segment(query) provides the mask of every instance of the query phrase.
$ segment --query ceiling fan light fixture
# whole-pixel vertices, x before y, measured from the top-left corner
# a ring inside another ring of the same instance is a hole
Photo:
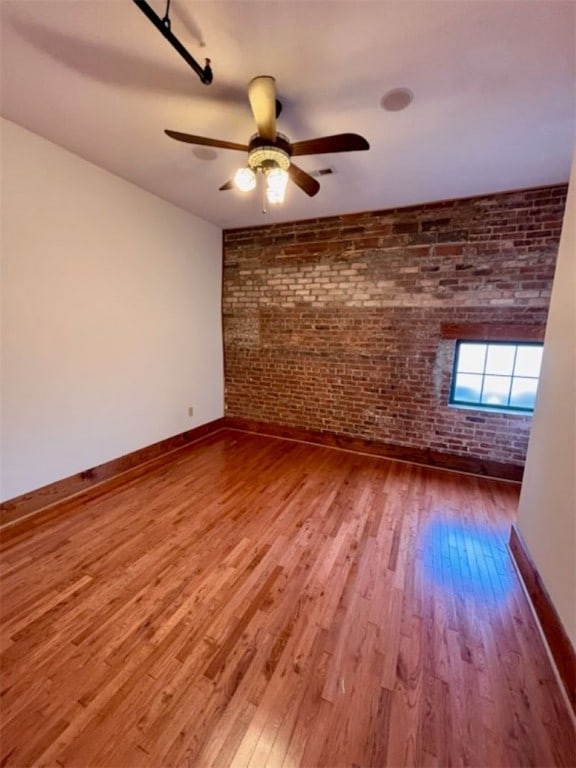
[[[236,187],[246,192],[255,188],[259,173],[267,181],[263,198],[263,210],[265,211],[266,197],[269,203],[278,204],[283,202],[288,179],[310,197],[315,197],[321,186],[315,178],[297,165],[291,162],[292,156],[296,156],[367,150],[371,147],[365,138],[355,133],[343,133],[291,143],[286,136],[276,130],[276,119],[278,115],[278,105],[275,95],[274,77],[268,76],[258,76],[250,82],[248,95],[257,129],[247,145],[170,130],[164,130],[170,138],[202,147],[229,149],[248,153],[246,165],[237,171],[232,179],[227,180],[219,189],[223,191]]]
[[[289,176],[286,169],[275,166],[265,171],[267,184],[266,193],[267,199],[270,204],[280,204],[284,202],[286,188]]]
[[[242,167],[237,170],[234,176],[234,184],[241,192],[248,192],[252,190],[256,187],[256,175],[252,168],[246,167]]]

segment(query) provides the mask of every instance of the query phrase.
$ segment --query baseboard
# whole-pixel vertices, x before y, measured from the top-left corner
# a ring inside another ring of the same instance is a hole
[[[200,426],[158,442],[117,458],[9,500],[0,504],[0,527],[8,526],[33,514],[44,510],[68,499],[93,490],[100,493],[104,483],[108,489],[109,484],[121,476],[123,481],[125,473],[138,470],[153,461],[160,460],[167,454],[184,447],[222,428],[225,420],[220,418]]]
[[[229,428],[300,441],[445,469],[515,481],[520,481],[522,477],[521,467],[431,451],[409,448],[358,438],[228,417],[223,417],[97,466],[6,501],[0,504],[0,527],[10,526],[23,519],[54,506],[80,494],[84,495],[90,492],[94,495],[108,489],[113,481],[124,482],[126,472],[148,471],[150,462],[162,460],[166,455],[223,428]]]
[[[574,712],[576,713],[576,654],[572,645],[526,545],[518,530],[516,525],[512,525],[509,541],[509,546],[519,574],[523,580],[527,595],[530,600],[560,677]]]
[[[224,427],[277,437],[281,437],[326,446],[413,463],[488,477],[520,482],[523,475],[523,466],[507,464],[424,449],[400,446],[372,440],[350,437],[345,435],[315,431],[231,417],[225,417]]]

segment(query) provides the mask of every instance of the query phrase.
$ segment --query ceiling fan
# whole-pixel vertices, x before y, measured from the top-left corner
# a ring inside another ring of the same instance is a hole
[[[277,131],[276,121],[281,111],[281,106],[276,97],[275,79],[270,76],[257,76],[248,85],[248,97],[258,131],[247,145],[193,135],[165,129],[166,134],[173,139],[192,144],[248,152],[247,164],[238,170],[233,178],[221,186],[219,190],[229,190],[235,186],[244,191],[255,189],[258,173],[266,179],[266,195],[269,203],[283,203],[287,182],[289,178],[310,197],[316,195],[320,188],[318,181],[291,161],[293,156],[365,150],[369,150],[369,143],[361,136],[352,132],[291,143],[287,137]]]

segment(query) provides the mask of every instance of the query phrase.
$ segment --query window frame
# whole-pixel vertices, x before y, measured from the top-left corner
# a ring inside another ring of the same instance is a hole
[[[489,404],[480,402],[474,402],[455,399],[456,378],[458,373],[468,373],[464,371],[459,371],[458,368],[461,344],[481,344],[487,347],[494,346],[512,346],[516,347],[514,363],[511,374],[486,374],[487,353],[484,362],[484,367],[481,374],[482,380],[481,398],[486,375],[500,375],[504,378],[511,378],[511,384],[508,396],[508,402],[511,395],[512,387],[515,378],[525,378],[536,379],[538,388],[540,377],[540,373],[538,377],[514,376],[518,347],[536,347],[543,350],[543,341],[521,341],[460,338],[456,340],[452,370],[448,405],[456,408],[525,415],[534,414],[534,406],[530,407],[515,406],[510,404],[504,405]]]

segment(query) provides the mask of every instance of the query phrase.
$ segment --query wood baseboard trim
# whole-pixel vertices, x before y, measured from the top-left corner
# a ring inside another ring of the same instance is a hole
[[[555,665],[573,711],[576,715],[576,654],[569,638],[527,547],[515,524],[513,524],[510,531],[509,547],[519,574],[524,584],[527,597],[531,603]]]
[[[523,467],[515,465],[483,460],[471,457],[466,457],[424,449],[419,449],[394,445],[372,440],[351,437],[344,435],[310,430],[231,417],[225,417],[224,426],[233,429],[289,439],[341,449],[446,470],[517,482],[521,482],[523,474]]]
[[[4,502],[0,506],[0,528],[11,526],[31,516],[49,509],[81,494],[96,495],[109,489],[112,483],[126,481],[126,473],[141,473],[149,470],[151,463],[165,460],[167,455],[185,447],[223,428],[225,419],[221,418],[163,440],[97,466],[42,487]]]

